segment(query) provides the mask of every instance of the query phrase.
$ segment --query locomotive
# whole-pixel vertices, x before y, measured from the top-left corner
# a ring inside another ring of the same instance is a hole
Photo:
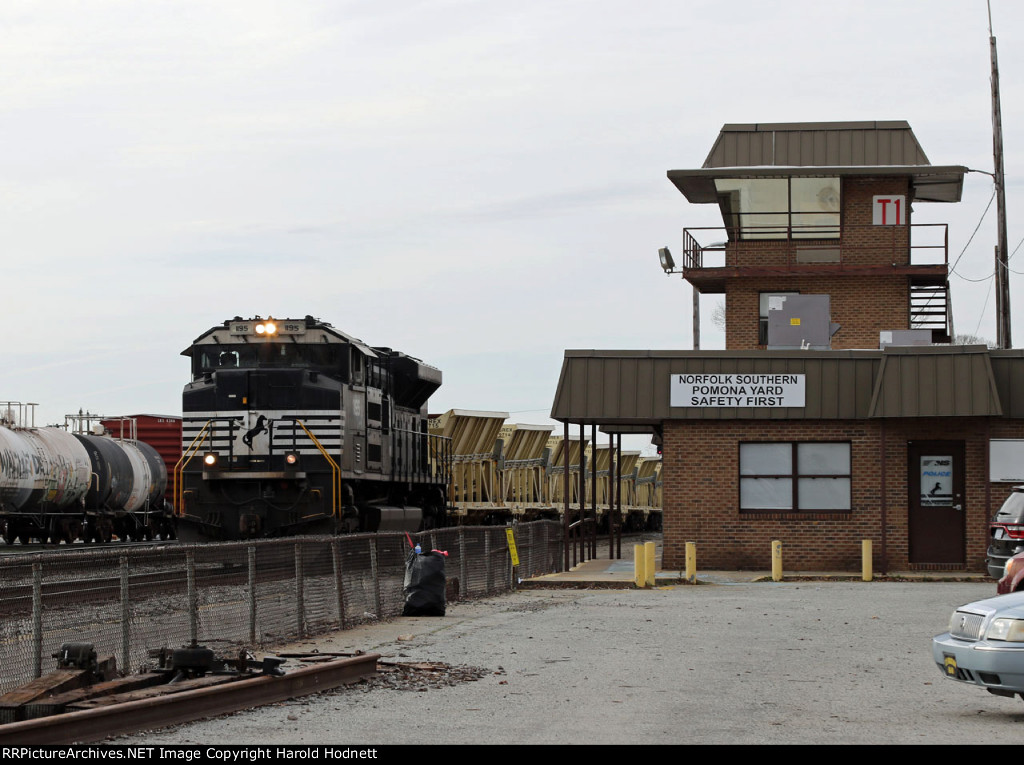
[[[102,426],[72,415],[65,418],[76,426],[72,429],[55,427],[36,428],[17,425],[25,419],[16,417],[8,404],[0,421],[0,527],[5,541],[27,543],[34,539],[52,543],[84,541],[109,542],[115,534],[121,539],[148,539],[158,534],[166,537],[171,533],[170,516],[164,496],[167,483],[167,470],[161,457],[149,444],[133,439],[115,439],[105,434]]]
[[[447,512],[446,491],[451,471],[450,440],[427,433],[427,400],[441,384],[441,371],[419,360],[386,347],[373,347],[308,315],[304,319],[232,318],[200,335],[181,355],[191,358],[191,380],[183,391],[182,456],[177,468],[176,527],[181,541],[233,540],[304,533],[339,533],[355,531],[419,530],[445,524]]]

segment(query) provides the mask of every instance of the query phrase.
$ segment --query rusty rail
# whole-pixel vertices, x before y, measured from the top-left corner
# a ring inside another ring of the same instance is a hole
[[[94,742],[112,736],[175,725],[325,691],[375,674],[380,654],[369,654],[311,665],[289,671],[282,677],[262,676],[239,680],[208,688],[180,692],[164,696],[42,718],[0,725],[0,746],[57,745]]]

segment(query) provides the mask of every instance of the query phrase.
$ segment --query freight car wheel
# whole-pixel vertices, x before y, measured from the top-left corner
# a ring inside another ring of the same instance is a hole
[[[4,524],[3,531],[3,538],[6,544],[11,545],[16,541],[17,535],[17,523],[14,521],[8,521]]]
[[[102,519],[97,522],[95,527],[92,531],[90,536],[91,542],[102,544],[107,544],[111,542],[113,534],[113,530],[109,520]]]

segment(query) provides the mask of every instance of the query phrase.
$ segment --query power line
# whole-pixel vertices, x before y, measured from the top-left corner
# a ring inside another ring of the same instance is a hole
[[[979,280],[973,280],[956,273],[957,266],[973,240],[985,218],[996,196],[996,192],[993,188],[993,192],[975,228],[960,254],[954,263],[950,271],[953,274],[955,274],[961,278],[970,281],[981,281]]]
[[[990,282],[989,287],[987,291],[985,300],[979,316],[979,320],[974,334],[977,337],[980,330],[980,326],[983,320],[985,313],[992,291],[992,287],[994,282]]]

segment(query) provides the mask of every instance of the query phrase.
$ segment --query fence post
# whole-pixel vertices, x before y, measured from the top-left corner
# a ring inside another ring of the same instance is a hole
[[[373,584],[374,594],[375,613],[378,619],[382,617],[381,608],[381,595],[378,565],[377,535],[374,535],[369,538],[370,565],[371,563],[371,576]]]
[[[460,594],[460,598],[469,596],[469,583],[467,569],[465,534],[465,528],[460,526],[458,530],[459,561],[460,575],[460,585],[459,590]]]
[[[333,570],[336,592],[336,606],[340,628],[343,630],[347,628],[346,623],[344,595],[342,559],[340,552],[340,545],[339,541],[335,540],[331,542]]]
[[[304,597],[303,576],[302,543],[296,543],[294,547],[295,553],[295,592],[296,604],[297,634],[299,638],[305,637],[304,628]]]
[[[186,552],[187,595],[190,624],[190,644],[194,646],[198,644],[198,601],[196,583],[195,556],[195,551],[191,549]]]
[[[33,678],[41,677],[42,671],[42,564],[38,561],[32,563],[32,632],[33,654]]]
[[[129,591],[129,569],[127,556],[120,556],[119,560],[120,574],[121,624],[122,634],[122,646],[121,671],[131,674],[130,659],[130,614]]]
[[[490,528],[484,530],[484,553],[485,575],[485,593],[490,594],[493,588],[493,576],[491,556],[491,539]]]
[[[526,561],[526,577],[533,577],[534,568],[533,566],[534,554],[533,550],[535,535],[535,525],[531,523],[527,525],[527,543],[525,559]],[[521,566],[521,571],[523,570]]]
[[[249,639],[251,647],[257,644],[256,632],[257,620],[257,598],[256,589],[257,585],[256,552],[256,545],[249,545],[247,548],[248,566],[248,577],[249,591],[248,595],[249,603]]]

